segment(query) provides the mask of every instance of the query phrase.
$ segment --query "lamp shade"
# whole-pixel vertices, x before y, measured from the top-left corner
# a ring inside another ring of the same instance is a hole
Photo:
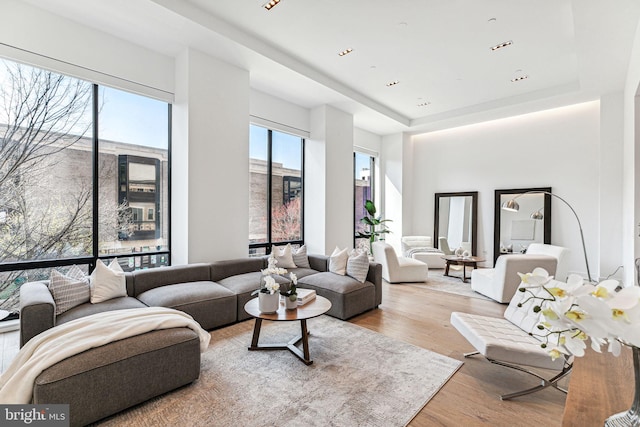
[[[542,208],[534,212],[530,215],[530,218],[536,220],[543,220],[544,218],[544,216],[541,211],[542,209]]]
[[[516,199],[512,199],[507,201],[502,204],[502,209],[505,210],[515,212],[519,211],[520,208],[518,203],[514,200]]]

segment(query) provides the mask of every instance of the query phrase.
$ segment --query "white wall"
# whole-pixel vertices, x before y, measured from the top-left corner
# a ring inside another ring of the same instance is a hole
[[[0,27],[0,42],[18,49],[9,48],[0,44],[0,56],[17,60],[77,77],[135,92],[166,99],[174,93],[174,62],[172,58],[159,54],[126,41],[18,1],[10,0],[3,0],[1,5],[2,23]],[[58,59],[58,63],[45,57]],[[34,54],[44,55],[39,57]]]
[[[640,209],[640,189],[636,183],[640,181],[640,150],[635,149],[640,145],[640,96],[639,92],[640,78],[640,31],[636,29],[636,34],[631,55],[624,93],[624,133],[623,156],[623,220],[622,229],[623,255],[625,270],[625,283],[636,283],[634,264],[634,259],[640,256]]]
[[[310,131],[310,110],[262,92],[252,89],[250,95],[250,114],[252,123],[262,126],[307,138]]]
[[[494,190],[501,189],[551,186],[554,192],[570,202],[580,217],[583,225],[592,274],[597,265],[599,213],[598,204],[599,199],[600,165],[598,157],[600,149],[600,115],[599,102],[590,102],[576,105],[415,136],[413,149],[414,169],[412,177],[414,188],[410,197],[413,201],[413,213],[412,234],[433,235],[434,192],[478,191],[478,255],[485,257],[487,266],[491,265],[493,246]],[[557,200],[552,200],[552,243],[571,248],[570,271],[586,274],[577,223],[569,209]]]
[[[177,179],[173,182],[172,195],[177,195],[178,199],[172,203],[172,222],[176,224],[187,223],[187,234],[172,233],[172,240],[176,242],[174,258],[177,264],[185,260],[190,263],[242,257],[247,255],[249,202],[247,197],[249,185],[249,73],[190,48],[178,58],[178,75],[181,79],[176,86],[176,121],[186,119],[186,123],[179,123],[173,135],[177,148],[183,150],[188,140],[188,154],[173,165],[173,175]],[[179,202],[187,192],[187,209]],[[181,250],[185,245],[189,249],[186,258]],[[180,231],[185,225],[178,225]]]

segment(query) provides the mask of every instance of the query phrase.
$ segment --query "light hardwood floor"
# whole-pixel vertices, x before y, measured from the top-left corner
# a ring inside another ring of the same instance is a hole
[[[535,386],[540,382],[526,374],[490,363],[480,356],[464,358],[463,354],[475,350],[449,323],[450,313],[456,311],[494,316],[502,316],[506,306],[490,301],[451,294],[427,289],[429,284],[406,284],[390,285],[383,281],[383,302],[379,309],[371,311],[352,319],[351,322],[396,339],[463,361],[463,365],[413,420],[408,426],[414,427],[433,426],[530,426],[543,425],[550,427],[561,426],[566,394],[554,389],[548,389],[510,401],[501,401],[498,395]],[[566,380],[562,385],[567,387]]]
[[[463,365],[413,420],[408,426],[414,427],[439,426],[530,426],[543,425],[547,427],[560,426],[566,396],[557,390],[549,389],[511,401],[501,401],[498,396],[503,393],[520,390],[537,384],[533,377],[504,367],[493,365],[481,357],[464,358],[462,354],[474,350],[449,322],[451,312],[457,311],[496,316],[501,316],[507,306],[489,301],[430,290],[427,284],[404,284],[390,285],[383,281],[383,304],[377,309],[353,318],[351,322],[396,339],[463,361]],[[2,352],[2,372],[6,369],[10,360],[18,350],[18,332],[0,334],[0,348]]]

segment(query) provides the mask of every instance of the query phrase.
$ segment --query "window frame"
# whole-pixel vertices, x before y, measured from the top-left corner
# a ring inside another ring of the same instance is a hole
[[[361,152],[356,150],[353,153],[353,172],[352,176],[354,177],[353,186],[353,207],[355,210],[355,205],[357,193],[357,187],[355,183],[356,163],[356,158],[358,154],[364,155],[369,157],[370,177],[369,176],[371,199],[374,204],[376,203],[375,194],[376,179],[375,169],[375,165],[376,157],[370,154]],[[360,237],[357,236],[357,227],[358,221],[355,216],[355,212],[354,211],[353,220],[353,247],[356,248],[356,242]]]
[[[256,126],[267,130],[267,189],[266,187],[267,195],[266,199],[267,211],[267,235],[266,242],[254,243],[249,243],[248,247],[250,256],[253,250],[258,250],[264,248],[267,255],[271,253],[271,249],[273,245],[284,245],[289,244],[302,246],[304,243],[304,237],[305,223],[304,218],[305,192],[305,146],[306,140],[304,137],[254,124],[249,126]],[[272,241],[272,228],[273,176],[273,160],[272,156],[273,150],[273,131],[291,135],[300,138],[301,148],[301,165],[300,188],[302,192],[300,217],[301,225],[300,229],[301,235],[301,239],[275,242]]]
[[[91,273],[96,265],[98,259],[113,259],[115,254],[99,254],[99,171],[99,89],[101,85],[85,79],[81,79],[61,72],[53,71],[55,73],[62,76],[86,81],[92,85],[92,116],[93,120],[92,127],[92,196],[92,254],[88,256],[71,257],[56,259],[28,260],[0,263],[0,272],[4,272],[64,267],[74,265],[87,265]],[[167,161],[167,245],[165,250],[148,251],[144,252],[116,254],[115,257],[135,257],[157,255],[167,255],[167,265],[171,265],[171,198],[172,144],[172,103],[162,100],[167,103],[167,130],[168,134]],[[36,65],[24,64],[37,69],[44,69]],[[22,63],[13,59],[6,59],[9,61]],[[117,89],[132,93],[131,90]]]

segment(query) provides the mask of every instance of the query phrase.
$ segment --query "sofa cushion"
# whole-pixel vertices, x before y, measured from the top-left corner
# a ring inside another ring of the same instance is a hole
[[[297,268],[293,269],[289,269],[288,271],[294,273],[297,277],[298,279],[314,274],[318,273],[319,271],[309,268]]]
[[[194,281],[196,282],[181,283],[157,287],[146,291],[138,295],[138,299],[148,306],[167,307],[183,311],[190,315],[205,329],[209,329],[235,322],[236,318],[236,297],[233,292],[217,283],[209,281]]]
[[[63,360],[46,369],[36,378],[33,391],[33,404],[46,404],[63,402],[70,405],[71,425],[86,425],[189,383],[198,378],[200,371],[200,342],[196,333],[188,328],[174,328],[154,331],[116,341],[83,352]]]
[[[56,317],[56,324],[60,324],[83,317],[94,314],[114,310],[146,307],[146,305],[135,298],[129,297],[118,297],[95,304],[89,303],[82,304],[71,309]]]
[[[329,272],[320,272],[303,278],[297,281],[300,288],[307,288],[316,290],[317,294],[323,296],[331,301],[332,307],[327,314],[344,320],[371,309],[376,306],[376,292],[375,287],[369,280],[362,283],[351,277],[347,276],[343,276]]]
[[[228,277],[217,282],[228,289],[236,295],[237,299],[237,304],[236,308],[238,321],[245,320],[252,317],[245,312],[244,305],[250,300],[255,297],[250,294],[259,288],[262,277],[261,271],[248,273],[240,274]]]
[[[188,282],[209,281],[211,280],[210,264],[198,263],[195,264],[183,265],[142,270],[132,272],[135,296],[138,296],[144,292],[151,289],[167,285],[179,284]]]

